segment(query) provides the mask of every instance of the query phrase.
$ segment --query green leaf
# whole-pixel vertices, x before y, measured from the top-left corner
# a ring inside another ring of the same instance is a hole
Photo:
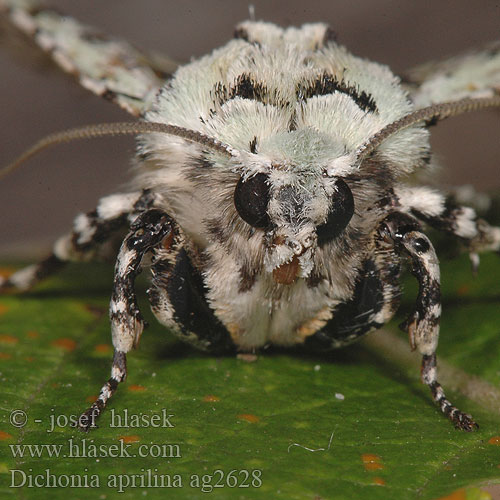
[[[149,316],[150,328],[144,333],[140,349],[128,355],[129,377],[111,400],[99,423],[100,428],[86,435],[67,425],[68,418],[83,411],[108,377],[112,352],[106,309],[112,280],[111,269],[100,265],[74,265],[27,294],[0,297],[0,380],[0,494],[4,498],[113,498],[130,499],[147,494],[147,498],[202,498],[210,489],[216,498],[351,499],[434,499],[447,495],[454,499],[483,499],[500,479],[499,340],[500,259],[485,255],[479,277],[472,278],[466,257],[442,264],[444,320],[438,352],[443,384],[451,400],[463,410],[472,413],[481,426],[476,433],[457,432],[431,401],[429,390],[419,382],[419,356],[409,351],[404,333],[398,333],[395,320],[390,333],[376,332],[368,341],[337,351],[316,356],[295,350],[265,350],[254,363],[235,358],[208,356],[178,342]],[[48,456],[49,448],[38,448],[40,457],[29,457],[27,445],[55,445],[61,457]],[[414,299],[415,288],[408,284],[403,312]],[[27,417],[27,425],[17,428],[8,419],[20,420],[24,411]],[[115,427],[128,411],[129,428]],[[138,427],[131,427],[133,415],[143,415]],[[121,436],[131,441],[119,447]],[[79,482],[89,488],[70,488]],[[144,301],[140,305],[145,313],[149,307]],[[25,480],[24,488],[11,487]],[[51,431],[53,421],[61,423]]]

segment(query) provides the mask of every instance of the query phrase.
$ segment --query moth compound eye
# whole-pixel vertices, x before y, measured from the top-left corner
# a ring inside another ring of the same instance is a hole
[[[321,246],[333,240],[345,229],[352,217],[354,212],[354,201],[352,193],[349,187],[342,179],[336,180],[336,191],[332,197],[330,208],[326,221],[317,227],[317,233],[318,245]]]
[[[247,179],[240,178],[235,189],[234,196],[234,202],[237,212],[243,220],[253,227],[258,228],[265,228],[269,226],[270,222],[267,212],[269,200],[269,193],[268,176],[263,173],[259,173],[254,176]]]

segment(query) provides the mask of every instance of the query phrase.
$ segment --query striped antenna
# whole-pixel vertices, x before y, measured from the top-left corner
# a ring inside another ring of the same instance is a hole
[[[361,161],[371,154],[388,138],[400,131],[422,122],[430,122],[439,121],[449,117],[458,115],[487,108],[496,107],[500,107],[500,95],[493,95],[495,96],[480,98],[465,98],[461,100],[432,105],[415,111],[406,115],[400,119],[387,125],[378,132],[371,136],[356,152],[356,157],[355,164],[359,165]]]

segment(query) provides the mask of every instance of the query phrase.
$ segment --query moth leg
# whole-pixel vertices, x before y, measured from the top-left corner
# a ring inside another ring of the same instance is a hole
[[[394,241],[395,249],[401,254],[407,254],[410,258],[412,265],[412,271],[419,284],[419,291],[414,312],[409,317],[403,325],[409,334],[410,344],[412,349],[418,348],[422,355],[421,376],[423,383],[429,386],[434,400],[439,406],[442,412],[453,422],[456,427],[466,431],[471,431],[478,427],[470,415],[463,413],[447,399],[441,386],[437,380],[436,357],[435,351],[437,347],[439,332],[439,322],[441,314],[440,291],[440,276],[439,263],[434,249],[430,241],[425,234],[421,232],[418,222],[413,218],[405,214],[395,212],[389,215],[382,223],[380,233],[383,239]]]
[[[127,374],[126,367],[126,353],[137,346],[145,325],[137,303],[134,286],[136,276],[140,273],[142,258],[172,233],[172,220],[166,213],[158,209],[152,209],[143,213],[132,223],[130,231],[122,243],[116,263],[112,295],[110,303],[110,316],[114,354],[110,378],[102,387],[96,401],[80,416],[78,427],[85,432],[96,426],[95,422],[105,407],[107,402],[116,390],[119,383],[125,380]]]
[[[468,248],[474,272],[476,272],[479,264],[479,252],[492,251],[500,252],[500,227],[491,226],[485,221],[477,217],[475,209],[457,204],[452,196],[446,197],[442,194],[429,188],[423,187],[410,188],[398,188],[396,192],[403,209],[438,230],[446,232],[461,239]]]
[[[80,214],[75,218],[72,232],[61,237],[55,242],[52,253],[48,257],[37,263],[26,267],[16,272],[7,278],[0,278],[0,290],[12,288],[21,291],[27,291],[39,282],[60,269],[68,262],[83,261],[91,260],[118,231],[127,226],[127,218],[132,219],[139,213],[152,206],[155,200],[154,196],[148,189],[142,192],[122,193],[107,196],[101,199],[96,209],[86,214]]]

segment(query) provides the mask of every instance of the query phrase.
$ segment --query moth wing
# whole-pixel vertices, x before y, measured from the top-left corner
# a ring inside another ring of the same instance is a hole
[[[417,109],[434,104],[462,99],[468,97],[488,97],[500,92],[500,40],[477,50],[467,52],[461,55],[445,60],[428,63],[410,70],[403,77],[403,84],[408,91],[412,100],[415,104]]]
[[[96,94],[110,100],[133,115],[138,116],[148,109],[149,104],[158,90],[176,69],[177,65],[170,59],[154,54],[149,55],[141,52],[127,42],[104,34],[54,10],[40,7],[35,0],[0,0],[0,14],[18,29],[34,41],[63,70],[75,76],[81,85]]]

